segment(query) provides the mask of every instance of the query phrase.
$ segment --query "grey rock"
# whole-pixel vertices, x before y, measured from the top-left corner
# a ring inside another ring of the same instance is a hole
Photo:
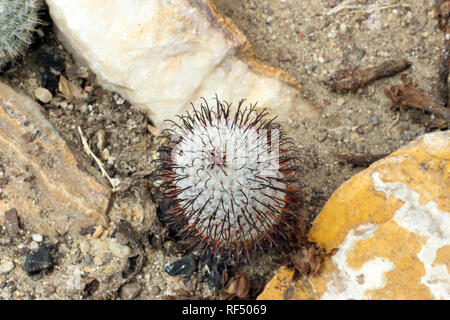
[[[141,293],[142,289],[140,285],[138,283],[134,282],[132,283],[128,283],[121,287],[120,292],[120,298],[124,300],[131,300],[135,298]]]
[[[46,244],[42,244],[36,252],[27,255],[26,260],[24,266],[25,270],[29,276],[33,276],[43,270],[52,267],[54,264],[53,259]]]

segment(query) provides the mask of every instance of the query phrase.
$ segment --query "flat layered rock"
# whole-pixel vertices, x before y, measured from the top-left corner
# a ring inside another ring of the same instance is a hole
[[[337,252],[325,262],[318,276],[300,280],[296,282],[292,281],[293,271],[283,268],[276,275],[267,285],[258,299],[450,299],[450,131],[427,134],[376,163],[344,183],[331,197],[315,221],[310,233],[310,239],[329,251],[338,247]]]
[[[83,158],[71,149],[40,111],[40,106],[30,98],[17,92],[5,84],[0,83],[0,168],[2,172],[4,182],[0,187],[0,225],[4,225],[9,220],[5,218],[5,214],[11,215],[12,210],[17,216],[22,226],[37,233],[52,236],[67,231],[76,232],[82,227],[108,223],[107,211],[111,192],[107,185]]]
[[[210,101],[217,94],[220,99],[236,103],[243,98],[250,102],[270,109],[283,120],[311,118],[318,113],[311,104],[302,99],[298,82],[281,70],[272,68],[256,58],[250,44],[245,37],[229,19],[219,14],[212,0],[156,0],[152,1],[136,0],[123,1],[119,0],[101,1],[68,0],[64,1],[46,0],[59,38],[80,64],[87,66],[95,73],[99,84],[108,89],[119,93],[133,104],[145,111],[156,126],[160,126],[163,121],[183,112],[202,97]]]

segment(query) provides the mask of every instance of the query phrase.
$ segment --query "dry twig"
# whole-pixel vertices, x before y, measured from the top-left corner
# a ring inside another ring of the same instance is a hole
[[[411,63],[404,59],[399,60],[389,60],[377,66],[364,69],[354,69],[352,68],[340,70],[331,76],[328,84],[332,90],[340,93],[353,92],[360,88],[361,88],[378,79],[392,76],[407,69],[411,66]]]
[[[369,11],[370,6],[368,5],[358,5],[356,0],[345,0],[340,4],[327,12],[327,15],[337,14],[342,11],[345,10],[350,10],[358,12],[365,12]],[[400,2],[395,4],[391,3],[386,3],[378,5],[374,4],[375,5],[376,5],[378,10],[393,9],[393,8],[402,7],[409,7],[409,4],[405,4],[400,1]]]
[[[115,184],[109,176],[104,168],[102,163],[96,156],[89,147],[89,146],[86,139],[83,134],[81,128],[78,126],[77,128],[82,142],[85,153],[91,156],[95,161],[99,167],[103,176],[107,178],[111,185],[114,193],[116,191],[116,187]]]

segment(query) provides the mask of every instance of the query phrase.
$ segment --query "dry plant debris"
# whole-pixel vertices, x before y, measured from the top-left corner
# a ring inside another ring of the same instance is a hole
[[[446,108],[441,104],[422,92],[412,85],[411,81],[407,77],[406,75],[402,75],[401,79],[404,85],[396,85],[389,88],[384,88],[384,94],[389,98],[396,104],[402,107],[412,108],[419,109],[430,112],[441,117],[445,120],[450,120],[450,110]]]
[[[372,163],[385,157],[389,154],[385,153],[381,154],[369,154],[371,153],[363,154],[355,154],[347,152],[343,152],[339,154],[339,158],[344,161],[352,164],[356,166],[360,166],[367,167],[371,165]]]
[[[354,69],[352,68],[340,70],[331,76],[328,84],[332,90],[340,93],[353,92],[365,86],[378,79],[392,76],[407,69],[411,66],[410,62],[404,59],[398,60],[389,60],[377,66],[364,69]]]

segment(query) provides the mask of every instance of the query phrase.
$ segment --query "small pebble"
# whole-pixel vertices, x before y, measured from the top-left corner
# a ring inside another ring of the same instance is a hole
[[[89,243],[86,241],[84,241],[80,243],[80,249],[82,253],[87,253],[89,251],[90,247]]]
[[[50,284],[46,287],[46,291],[48,295],[49,293],[49,295],[55,293],[56,291],[56,287]]]
[[[103,233],[104,231],[103,227],[99,225],[98,227],[97,225],[97,227],[92,235],[92,238],[95,239],[99,238]]]
[[[142,290],[141,286],[137,283],[133,282],[135,283],[128,283],[121,287],[120,292],[120,298],[124,300],[131,300],[135,298],[140,294]]]
[[[344,98],[338,98],[337,100],[337,104],[338,106],[342,106],[345,102]]]
[[[112,239],[112,240],[109,247],[112,254],[117,257],[120,258],[128,258],[131,253],[131,249],[127,246],[118,243],[116,239]]]
[[[32,239],[37,242],[42,242],[43,238],[43,236],[39,234],[32,234]]]
[[[3,290],[0,296],[1,298],[5,300],[9,300],[11,297],[11,292],[10,294],[9,290]]]
[[[3,261],[0,265],[0,274],[6,274],[13,270],[14,268],[14,263],[12,261],[6,260],[7,261]]]
[[[44,103],[49,103],[53,97],[51,92],[47,89],[42,87],[40,87],[36,89],[35,88],[34,93],[35,97],[40,101]]]
[[[317,138],[319,142],[324,142],[326,139],[328,134],[327,131],[322,131],[318,134]]]
[[[375,115],[371,114],[369,117],[370,121],[372,125],[377,125],[379,122],[378,117]]]
[[[35,241],[32,241],[30,245],[29,244],[29,249],[32,250],[37,250],[39,248],[39,244]]]
[[[151,286],[150,289],[151,294],[154,296],[158,295],[159,293],[160,295],[161,290],[159,286],[155,285],[156,286]]]
[[[165,272],[169,274],[170,276],[174,276],[178,275],[184,278],[186,278],[190,276],[197,268],[197,261],[194,259],[192,255],[188,255],[168,265],[164,268]]]
[[[92,257],[88,254],[86,254],[84,258],[84,263],[88,266],[93,265],[91,264],[95,262],[93,260]]]
[[[9,236],[14,237],[19,233],[19,222],[17,214],[17,210],[15,208],[9,209],[11,210],[6,211],[4,217],[5,221],[5,225]]]
[[[121,232],[117,232],[115,235],[115,237],[118,243],[122,245],[127,245],[129,242],[129,238],[122,233]]]
[[[278,54],[278,60],[280,61],[284,61],[288,62],[293,60],[292,54],[291,56],[285,49],[281,49]]]
[[[104,259],[103,261],[102,257],[98,256],[96,256],[93,258],[93,262],[96,266],[100,266],[104,264]]]

